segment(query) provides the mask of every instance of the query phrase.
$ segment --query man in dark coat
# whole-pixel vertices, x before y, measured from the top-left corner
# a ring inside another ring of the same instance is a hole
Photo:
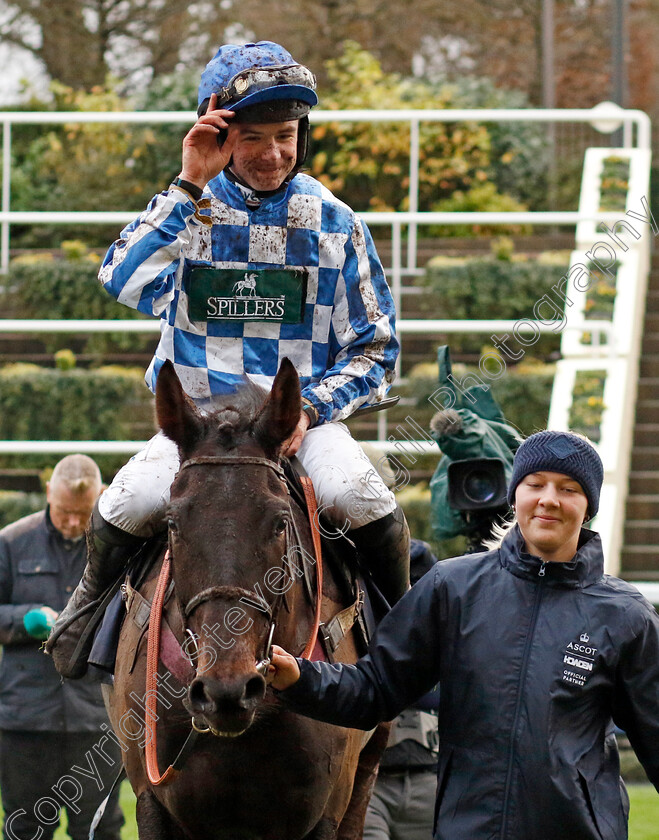
[[[72,840],[87,840],[92,819],[120,768],[119,749],[104,731],[109,727],[99,684],[88,677],[78,682],[62,681],[51,659],[42,651],[42,643],[80,579],[87,559],[84,533],[94,504],[102,489],[100,470],[89,456],[68,455],[57,464],[47,487],[47,509],[23,518],[0,531],[0,643],[4,646],[0,669],[0,788],[5,816],[3,840],[51,839],[57,827],[62,807],[67,811],[68,832]],[[97,840],[119,840],[123,818],[118,805],[118,792],[113,793],[96,833]]]

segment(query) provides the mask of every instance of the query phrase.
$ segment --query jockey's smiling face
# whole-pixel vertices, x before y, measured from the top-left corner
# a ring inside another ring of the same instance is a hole
[[[269,191],[278,189],[295,166],[297,157],[298,120],[285,121],[287,122],[265,124],[239,123],[232,123],[228,131],[236,135],[232,156],[231,168],[240,179],[257,191]]]

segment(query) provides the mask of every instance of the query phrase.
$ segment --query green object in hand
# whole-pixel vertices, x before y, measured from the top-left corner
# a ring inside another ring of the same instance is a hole
[[[54,625],[54,621],[51,615],[43,608],[29,610],[23,617],[23,621],[26,632],[32,637],[41,640],[47,639]]]

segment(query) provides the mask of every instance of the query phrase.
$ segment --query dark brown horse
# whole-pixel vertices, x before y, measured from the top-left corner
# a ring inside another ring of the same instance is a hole
[[[266,684],[267,656],[271,640],[300,655],[314,633],[313,587],[316,571],[310,525],[300,506],[292,502],[278,462],[279,449],[298,423],[301,406],[299,379],[291,363],[284,359],[270,395],[248,385],[211,414],[201,414],[184,393],[171,364],[163,366],[157,382],[156,404],[159,426],[180,448],[181,468],[173,484],[168,515],[172,585],[165,594],[161,656],[154,666],[147,667],[147,618],[162,560],[138,591],[126,586],[128,614],[121,632],[113,692],[109,700],[111,721],[124,749],[124,764],[137,798],[137,818],[140,840],[319,840],[361,838],[363,818],[386,732],[377,730],[375,735],[316,722],[287,711]],[[321,617],[324,622],[343,608],[338,588],[325,571]],[[158,784],[153,776],[171,764],[193,729],[200,733],[188,742],[181,770]],[[357,652],[350,634],[337,648],[337,660],[354,662]],[[157,749],[148,777],[146,751],[155,738]],[[311,569],[311,586],[304,586],[303,563]],[[179,653],[181,644],[195,667]]]

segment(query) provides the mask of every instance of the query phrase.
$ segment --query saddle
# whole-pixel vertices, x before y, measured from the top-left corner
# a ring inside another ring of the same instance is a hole
[[[329,568],[340,595],[341,603],[348,605],[319,626],[319,642],[314,650],[313,658],[334,662],[336,650],[345,636],[352,630],[356,647],[360,656],[364,654],[376,625],[389,608],[373,582],[369,572],[361,567],[354,543],[320,514],[320,524],[322,563]],[[140,595],[139,589],[167,547],[167,535],[164,531],[149,539],[131,559],[124,579],[114,584],[101,600],[98,610],[104,614],[94,618],[99,625],[88,661],[89,665],[107,674],[113,674],[120,632],[124,620],[129,612],[145,633],[148,627],[150,603]],[[281,460],[292,500],[308,516],[308,506],[298,472],[288,459]],[[312,604],[317,596],[307,563],[301,565],[304,570],[304,583],[308,597]],[[172,654],[173,635],[165,625],[165,654],[175,663],[176,653]]]

